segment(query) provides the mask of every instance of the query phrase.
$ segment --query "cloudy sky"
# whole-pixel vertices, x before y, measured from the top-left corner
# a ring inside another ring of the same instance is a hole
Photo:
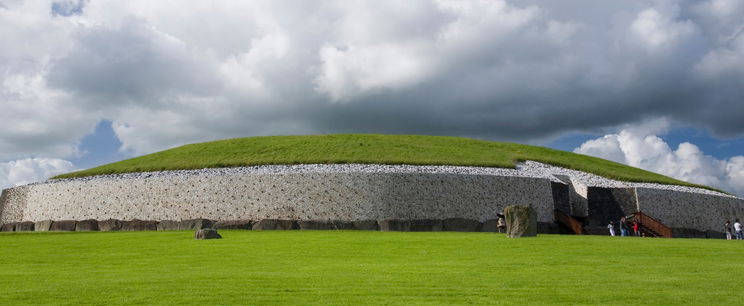
[[[375,1],[96,1],[0,0],[0,188],[41,180],[49,176],[197,141],[260,135],[338,133],[376,133],[450,135],[535,144],[602,157],[744,195],[744,3],[739,0],[646,0],[624,1],[609,0]]]

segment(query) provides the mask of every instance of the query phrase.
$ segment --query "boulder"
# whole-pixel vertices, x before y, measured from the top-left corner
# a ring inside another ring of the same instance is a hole
[[[195,232],[194,238],[198,240],[211,239],[220,239],[222,238],[220,234],[218,233],[216,229],[197,229]]]
[[[410,220],[410,231],[414,232],[427,231],[443,231],[443,224],[442,220],[418,219],[420,220]]]
[[[445,219],[443,223],[444,231],[470,232],[479,231],[480,226],[480,222],[476,220],[471,219],[459,218],[448,218],[450,219]]]
[[[179,230],[181,223],[180,221],[164,220],[159,221],[159,222],[157,226],[157,230],[159,231],[170,230]]]
[[[507,237],[514,238],[534,236],[537,236],[537,214],[533,207],[517,205],[506,206],[504,211],[507,228]]]
[[[353,228],[353,229],[360,230],[369,230],[374,231],[378,230],[378,222],[375,220],[357,220],[352,222]]]
[[[225,221],[217,221],[214,226],[215,226],[215,229],[232,229],[251,230],[252,226],[252,222],[249,220],[229,220]]]
[[[59,221],[53,221],[51,227],[50,226],[50,231],[75,231],[76,223],[76,221],[72,220],[61,220]]]
[[[100,231],[120,231],[122,226],[122,221],[115,219],[109,219],[107,220],[103,220],[98,222],[98,226]]]
[[[75,231],[99,231],[98,221],[93,219],[89,219],[87,220],[77,221],[75,229]]]
[[[18,232],[23,231],[34,231],[35,224],[34,222],[26,221],[24,222],[20,222],[15,224],[15,226],[14,231]]]
[[[190,230],[207,229],[214,228],[214,222],[210,220],[206,219],[200,219],[194,219],[184,220],[180,221],[179,230]]]
[[[294,230],[299,229],[299,225],[297,221],[293,220],[266,219],[263,219],[253,224],[252,227],[253,230]]]
[[[15,223],[5,223],[0,227],[0,231],[5,232],[13,232],[15,228]]]
[[[380,231],[406,231],[406,232],[411,230],[411,224],[410,220],[392,219],[384,219],[378,221],[378,224]]]
[[[145,220],[134,219],[130,221],[121,221],[121,231],[153,231],[157,230],[157,226],[158,222],[157,221]]]
[[[48,220],[45,220],[41,221],[35,222],[34,230],[37,231],[49,231],[53,222],[54,221]]]
[[[481,231],[484,232],[499,232],[497,224],[498,224],[498,220],[496,219],[491,219],[484,221],[481,226]]]

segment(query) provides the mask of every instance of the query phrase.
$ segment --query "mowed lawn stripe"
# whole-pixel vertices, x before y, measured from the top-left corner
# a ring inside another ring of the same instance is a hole
[[[720,240],[541,235],[537,238],[507,239],[502,235],[487,233],[420,233],[341,231],[223,231],[224,240],[195,241],[189,231],[160,232],[0,233],[0,274],[5,281],[0,284],[0,304],[76,304],[87,303],[114,304],[263,304],[284,303],[365,304],[487,304],[491,303],[584,304],[711,304],[738,303],[743,296],[740,287],[744,264],[741,259],[744,243]]]

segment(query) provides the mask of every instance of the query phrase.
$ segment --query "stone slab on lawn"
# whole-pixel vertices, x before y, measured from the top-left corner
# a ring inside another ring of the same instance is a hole
[[[26,231],[34,231],[35,224],[34,222],[26,221],[24,222],[20,222],[15,224],[15,228],[13,229],[17,232]]]
[[[507,228],[507,237],[513,238],[537,236],[537,216],[536,212],[532,207],[519,205],[512,205],[505,208],[504,212]]]
[[[252,227],[253,230],[295,230],[299,229],[299,223],[295,220],[268,219],[263,219],[253,224]]]
[[[214,226],[215,226],[215,229],[232,229],[251,230],[252,228],[252,221],[248,220],[228,220],[224,221],[217,221]]]
[[[93,219],[89,219],[87,220],[77,221],[75,229],[75,231],[99,231],[98,221]]]
[[[195,231],[195,233],[194,238],[198,240],[213,239],[221,239],[222,237],[217,231],[216,229],[199,229]]]
[[[411,230],[411,224],[410,220],[394,219],[384,219],[378,221],[378,224],[380,231],[403,231],[407,232]]]
[[[414,232],[429,231],[443,231],[443,220],[423,219],[419,219],[417,220],[410,220],[410,231]]]
[[[134,219],[130,221],[122,221],[121,231],[156,231],[158,222],[156,221]]]
[[[375,220],[357,220],[352,222],[353,228],[357,230],[366,230],[377,231],[379,227],[378,226],[378,222]]]
[[[121,220],[113,219],[109,219],[107,220],[103,220],[98,222],[99,230],[102,231],[120,231],[122,226],[122,222]]]
[[[449,218],[444,220],[443,224],[444,226],[444,231],[469,232],[474,232],[479,231],[480,227],[480,222],[476,220],[471,219],[459,218]]]
[[[53,222],[52,220],[45,220],[41,221],[35,222],[34,230],[37,231],[49,231]]]
[[[75,231],[76,225],[76,221],[72,220],[61,220],[59,221],[53,221],[53,222],[50,228],[50,231]]]

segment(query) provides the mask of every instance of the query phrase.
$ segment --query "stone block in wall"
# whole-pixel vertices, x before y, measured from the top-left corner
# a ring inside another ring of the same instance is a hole
[[[76,224],[75,231],[99,231],[98,221],[93,219],[86,219],[88,220],[77,221]]]
[[[571,211],[570,194],[569,185],[565,183],[555,182],[551,182],[551,187],[553,199],[553,204],[554,208],[562,212],[567,215],[571,215]]]
[[[196,230],[201,229],[214,228],[214,221],[206,219],[200,219],[194,219],[184,220],[180,221],[179,229],[182,230]]]
[[[491,219],[484,221],[481,226],[481,231],[484,232],[498,232],[498,226],[497,228],[498,220],[496,219]]]
[[[559,225],[555,223],[551,222],[537,222],[537,233],[540,234],[559,234],[560,232]]]
[[[253,230],[295,230],[299,229],[299,225],[297,221],[293,220],[268,219],[263,219],[253,224],[252,227]]]
[[[726,234],[725,233],[713,230],[709,230],[707,231],[706,232],[706,238],[713,239],[724,239],[726,238]]]
[[[180,225],[181,223],[180,221],[166,220],[162,220],[158,222],[157,229],[158,231],[171,230],[179,230]]]
[[[232,229],[251,230],[252,228],[252,222],[249,220],[228,220],[226,221],[217,221],[214,225],[216,229]]]
[[[332,221],[328,220],[299,220],[298,223],[300,230],[333,230],[334,228]]]
[[[422,219],[416,220],[410,220],[410,231],[418,232],[423,231],[443,231],[443,224],[442,220]]]
[[[410,220],[390,219],[384,219],[378,221],[379,231],[410,231],[411,227],[411,223]]]
[[[15,229],[15,223],[6,223],[1,226],[0,227],[0,231],[5,232],[13,232]]]
[[[355,220],[357,221],[352,221],[353,228],[357,230],[366,230],[377,231],[378,229],[378,222],[375,220]]]
[[[459,218],[448,218],[443,221],[443,227],[444,231],[470,232],[479,231],[480,227],[480,222],[476,220],[471,219]]]
[[[50,228],[50,231],[75,231],[76,223],[76,221],[72,220],[61,220],[59,221],[53,221],[53,222]]]
[[[110,219],[106,220],[103,220],[98,222],[99,230],[102,231],[117,231],[121,230],[122,222],[122,221],[115,219]]]
[[[706,232],[704,231],[694,229],[684,228],[672,228],[672,237],[677,238],[706,238]]]
[[[507,227],[507,237],[513,238],[535,236],[537,235],[537,219],[536,212],[532,207],[519,205],[512,205],[506,207],[504,211],[505,219]]]
[[[45,220],[41,221],[35,222],[34,230],[37,231],[49,231],[53,222],[52,220]]]
[[[15,226],[14,231],[18,232],[23,231],[34,231],[35,222],[26,221],[24,222],[19,222],[15,224]]]
[[[130,221],[121,221],[121,231],[156,231],[158,222],[157,221],[145,220],[134,219]]]

